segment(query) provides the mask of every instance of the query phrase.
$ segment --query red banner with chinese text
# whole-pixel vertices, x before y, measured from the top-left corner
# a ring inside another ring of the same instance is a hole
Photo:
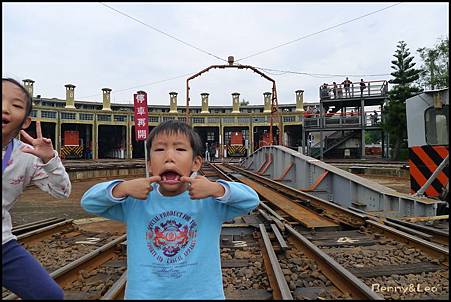
[[[138,141],[142,141],[147,139],[148,133],[148,115],[147,98],[147,94],[141,90],[140,92],[134,95],[134,112],[135,134],[135,139]]]

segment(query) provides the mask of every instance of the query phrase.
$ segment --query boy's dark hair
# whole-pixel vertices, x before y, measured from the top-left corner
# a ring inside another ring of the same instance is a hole
[[[151,149],[153,139],[160,134],[166,134],[170,135],[175,134],[179,134],[186,135],[190,142],[190,144],[193,150],[193,157],[198,156],[202,156],[202,142],[200,137],[198,133],[196,132],[188,125],[186,123],[179,120],[169,120],[162,123],[153,129],[150,133],[146,143],[146,147],[149,154]]]
[[[7,81],[14,84],[19,87],[26,97],[26,113],[25,118],[29,116],[32,110],[32,97],[25,87],[17,81],[11,78],[2,78],[2,82],[5,81]],[[24,120],[25,122],[25,119]]]

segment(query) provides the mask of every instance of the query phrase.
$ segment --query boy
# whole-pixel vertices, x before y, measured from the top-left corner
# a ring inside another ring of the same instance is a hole
[[[11,216],[9,212],[20,195],[30,183],[34,184],[44,191],[58,198],[66,198],[70,195],[71,187],[70,179],[57,153],[53,148],[51,139],[42,137],[40,121],[36,122],[37,139],[33,138],[24,131],[31,123],[32,99],[27,90],[19,83],[13,79],[2,77],[2,186],[2,285],[16,294],[24,300],[33,299],[45,300],[50,299],[63,299],[65,293],[48,274],[42,266],[22,245],[17,242],[16,237],[12,233],[12,225]],[[15,138],[20,133],[28,145]]]
[[[123,181],[119,180],[97,184],[86,192],[80,202],[86,211],[123,222],[127,224],[127,264],[128,272],[125,299],[224,299],[219,243],[222,223],[238,216],[246,214],[259,205],[259,198],[255,191],[243,184],[220,180],[213,182],[202,176],[195,176],[202,164],[202,144],[199,136],[185,123],[175,120],[162,123],[151,131],[146,145],[149,155],[149,171],[152,177]]]

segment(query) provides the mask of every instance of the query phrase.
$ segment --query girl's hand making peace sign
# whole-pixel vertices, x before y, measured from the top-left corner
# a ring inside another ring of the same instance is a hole
[[[37,138],[35,139],[33,138],[27,133],[23,130],[20,131],[21,135],[26,143],[30,144],[33,147],[26,146],[20,149],[22,152],[32,154],[38,157],[45,163],[46,163],[54,157],[54,151],[51,139],[45,138],[42,137],[42,134],[40,121],[36,121],[36,128]]]

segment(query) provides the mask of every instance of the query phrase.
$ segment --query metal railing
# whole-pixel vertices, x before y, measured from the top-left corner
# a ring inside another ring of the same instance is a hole
[[[326,83],[320,86],[319,91],[319,95],[321,100],[346,99],[358,98],[374,96],[385,96],[388,92],[388,81],[384,80],[380,80],[376,81],[367,81],[352,83],[347,88],[343,83],[329,84]]]
[[[362,116],[357,112],[350,112],[342,113],[339,112],[335,113],[326,113],[324,117],[324,127],[335,127],[340,126],[345,127],[362,125]],[[382,119],[381,111],[374,110],[372,111],[367,111],[363,113],[363,120],[366,127],[381,127],[381,117]],[[322,123],[321,122],[322,116],[318,113],[310,113],[306,112],[304,115],[304,126],[307,128],[321,128]]]

